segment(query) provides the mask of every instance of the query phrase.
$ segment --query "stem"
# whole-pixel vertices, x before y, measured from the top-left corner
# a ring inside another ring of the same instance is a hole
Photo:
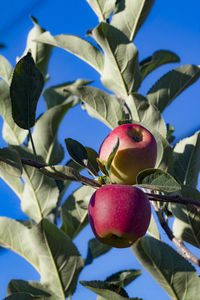
[[[30,128],[27,130],[29,131],[29,135],[32,147],[32,148],[34,155],[36,161],[38,161],[37,155],[33,140],[32,135]]]
[[[81,175],[81,180],[79,181],[83,184],[91,186],[97,189],[97,188],[101,187],[101,183],[100,185],[97,181],[94,180]]]
[[[174,203],[188,205],[194,205],[197,210],[199,211],[200,209],[200,202],[192,199],[182,197],[179,195],[161,195],[149,193],[145,193],[151,202],[152,201],[169,202]]]
[[[181,255],[186,259],[190,261],[197,266],[200,267],[200,259],[196,257],[193,253],[192,254],[181,240],[176,238],[165,220],[163,212],[160,210],[159,209],[156,202],[152,202],[151,202],[158,217],[158,219],[162,227],[166,233],[168,237],[174,244],[179,250]],[[155,199],[153,200],[155,201]]]

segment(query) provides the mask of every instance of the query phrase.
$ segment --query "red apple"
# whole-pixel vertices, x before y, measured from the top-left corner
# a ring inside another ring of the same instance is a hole
[[[111,173],[110,178],[112,183],[125,184],[131,185],[136,183],[136,178],[138,173],[143,170],[149,168],[153,168],[155,165],[157,154],[157,146],[156,141],[152,133],[142,126],[137,124],[125,124],[117,127],[106,137],[102,144],[100,148],[99,154],[99,158],[106,162],[116,142],[118,135],[119,139],[119,147],[113,160],[111,166]]]
[[[92,229],[97,239],[103,243],[114,247],[121,248],[129,247],[141,237],[145,235],[149,225],[151,216],[151,209],[149,200],[143,191],[136,187],[126,185],[110,184],[101,187],[93,194],[89,202],[88,211],[89,221]]]

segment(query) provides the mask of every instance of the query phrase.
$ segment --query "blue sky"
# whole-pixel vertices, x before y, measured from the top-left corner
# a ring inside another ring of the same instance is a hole
[[[1,49],[0,53],[6,57],[14,67],[17,56],[21,56],[24,50],[26,42],[26,37],[33,24],[28,15],[32,15],[38,19],[39,24],[54,35],[64,33],[74,34],[84,37],[86,30],[95,27],[98,21],[95,15],[85,0],[45,0],[41,1],[35,0],[22,0],[14,1],[8,0],[1,3],[0,20],[0,42],[6,45],[6,49]],[[180,55],[181,63],[161,67],[145,80],[140,92],[144,94],[160,76],[169,70],[180,65],[189,64],[200,64],[200,22],[199,15],[200,3],[196,0],[192,0],[188,3],[180,0],[157,1],[153,8],[147,21],[135,39],[135,44],[139,51],[140,60],[150,55],[155,51],[161,49],[168,49]],[[164,114],[164,119],[175,127],[177,140],[191,134],[200,128],[200,120],[199,116],[200,108],[199,81],[177,98],[166,110]],[[60,142],[69,137],[74,138],[84,144],[98,150],[101,143],[110,130],[98,121],[92,119],[77,106],[67,114],[59,132]],[[93,86],[102,87],[97,73],[89,66],[72,55],[61,49],[54,49],[49,67],[50,80],[48,85],[52,85],[81,78],[94,80]],[[103,280],[111,274],[123,269],[141,269],[141,267],[129,249],[114,249],[107,254],[97,259],[81,273],[80,280]],[[6,287],[10,279],[39,280],[39,276],[33,268],[20,257],[9,251],[3,250],[0,254],[0,299],[6,296]],[[169,298],[165,293],[143,268],[143,275],[127,288],[129,295],[141,297],[146,300],[157,299],[167,300]],[[22,215],[19,202],[4,182],[0,181],[0,196],[1,200],[0,215],[19,219]],[[75,241],[81,253],[85,258],[87,250],[87,241],[94,236],[88,226]],[[84,299],[91,300],[96,299],[96,295],[80,285],[72,299]],[[39,110],[44,110],[44,103],[42,98],[39,104]],[[0,146],[5,145],[1,139]],[[76,186],[72,185],[71,191]]]

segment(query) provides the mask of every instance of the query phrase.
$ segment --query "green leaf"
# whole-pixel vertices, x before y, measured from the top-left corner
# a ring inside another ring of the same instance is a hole
[[[156,131],[152,131],[157,143],[157,159],[156,163],[155,168],[161,169],[167,172],[172,173],[173,165],[173,151],[171,146],[167,140],[167,139],[163,137],[160,133]]]
[[[152,56],[149,57],[140,62],[140,67],[143,79],[149,74],[156,69],[161,66],[168,63],[180,62],[180,58],[174,53],[170,51],[166,50],[157,50],[159,51],[155,51]]]
[[[99,89],[92,87],[81,87],[79,88],[69,88],[69,90],[72,94],[76,95],[85,103],[85,107],[89,115],[99,120],[105,124],[112,129],[118,126],[118,121],[124,119],[125,117],[125,113],[122,106],[121,102],[115,97]]]
[[[14,280],[14,279],[10,281],[7,288],[7,294],[10,295],[16,293],[27,293],[37,297],[40,298],[40,296],[48,297],[52,296],[51,295],[48,291],[47,287],[42,286],[39,282],[30,281],[18,280]]]
[[[142,271],[140,270],[128,269],[130,270],[126,270],[120,271],[106,278],[106,282],[109,282],[118,285],[122,287],[126,286],[139,277],[142,273]]]
[[[9,86],[4,82],[0,80],[0,114],[4,120],[3,125],[3,137],[6,142],[11,145],[19,145],[24,142],[24,140],[29,132],[26,130],[24,130],[17,126],[13,119],[12,114],[11,103]]]
[[[99,169],[97,161],[98,156],[99,156],[97,152],[93,149],[89,147],[85,147],[85,148],[87,152],[88,160],[88,164],[87,168],[91,171],[90,172],[96,176],[98,176]]]
[[[196,209],[193,205],[179,205],[171,204],[172,214],[176,217],[173,224],[173,232],[176,237],[191,244],[196,247],[200,248],[200,230],[199,226],[200,222],[200,211]],[[198,201],[200,200],[200,192],[195,189],[187,187],[183,187],[181,194],[183,197]]]
[[[151,131],[156,131],[160,133],[163,137],[166,137],[167,132],[165,123],[159,110],[154,106],[149,103],[145,97],[137,93],[133,93],[127,97],[126,100],[126,104],[131,115],[133,120],[140,123],[145,127]]]
[[[36,65],[43,75],[44,76],[46,75],[48,67],[48,64],[53,47],[49,45],[42,44],[35,41],[43,32],[46,32],[46,30],[38,25],[38,23],[37,19],[32,16],[31,17],[33,23],[33,27],[30,31],[28,35],[27,40],[26,48],[22,56],[23,57],[24,56],[30,51],[32,55],[34,61]]]
[[[129,298],[125,290],[117,285],[108,282],[100,281],[80,281],[81,284],[85,287],[86,287],[102,297],[104,298],[100,298],[98,299],[111,300],[116,300],[135,299],[133,298]]]
[[[101,22],[92,32],[92,36],[96,41],[100,45],[104,52],[104,66],[102,75],[101,80],[105,87],[114,92],[114,93],[123,97],[127,97],[131,92],[135,91],[139,88],[141,81],[141,74],[139,69],[138,56],[138,51],[134,45],[121,31],[114,27],[106,23]]]
[[[151,237],[145,236],[138,242],[131,247],[132,251],[139,261],[144,267],[159,284],[164,289],[171,299],[182,300],[182,299],[187,300],[195,299],[200,292],[200,283],[198,275],[195,270],[193,266],[168,245],[158,240]]]
[[[37,249],[37,253],[39,261],[41,278],[41,285],[48,286],[51,291],[56,295],[56,299],[61,300],[65,299],[66,296],[72,295],[75,290],[78,277],[81,270],[83,266],[83,261],[76,247],[72,242],[70,238],[66,235],[59,229],[55,225],[44,219],[41,223],[32,229],[33,236],[31,246]]]
[[[28,293],[20,292],[18,293],[16,293],[9,296],[3,299],[6,300],[38,300],[36,299],[43,300],[48,300],[46,299],[50,300],[49,296],[48,298],[46,297],[40,296],[42,297],[36,297]]]
[[[45,112],[37,121],[34,128],[32,135],[37,154],[41,156],[44,160],[46,164],[50,164],[55,165],[59,163],[63,159],[64,155],[64,151],[62,147],[58,142],[57,136],[60,123],[67,112],[73,105],[72,101],[65,104],[58,105],[53,107]],[[29,148],[31,148],[31,144],[29,141]]]
[[[88,163],[88,159],[87,152],[85,148],[82,144],[75,140],[70,138],[66,138],[68,139],[65,139],[65,143],[69,154],[74,161],[80,165],[84,167],[87,167]]]
[[[11,64],[9,62],[4,56],[0,55],[0,78],[2,78],[9,86],[10,84],[13,70]]]
[[[131,42],[133,40],[137,32],[143,24],[145,20],[148,16],[151,9],[154,3],[154,0],[139,0],[135,1],[131,0],[123,0],[125,8],[121,11],[117,13],[112,17],[111,24],[116,27],[124,33],[128,38]]]
[[[162,113],[168,105],[182,92],[188,87],[194,83],[200,76],[200,69],[198,66],[192,65],[186,65],[179,67],[167,73],[157,81],[147,93],[147,97],[151,104],[155,105]]]
[[[30,53],[30,52],[19,61],[16,65],[14,71],[10,88],[10,93],[12,105],[12,115],[15,122],[18,126],[24,129],[28,129],[35,125],[35,116],[37,103],[38,101],[44,85],[44,80],[42,74],[36,66]]]
[[[88,243],[88,247],[87,256],[85,260],[85,265],[88,265],[92,263],[94,259],[106,253],[112,249],[112,247],[108,245],[104,244],[103,244],[100,242],[95,238],[91,239],[90,239]]]
[[[4,148],[0,149],[0,173],[1,173],[5,172],[11,175],[16,177],[20,177],[22,174],[22,165],[20,157],[17,151],[9,147]]]
[[[59,165],[55,166],[50,166],[39,169],[43,172],[42,173],[57,180],[66,180],[79,181],[81,180],[81,176],[77,170],[73,168],[68,166]]]
[[[29,229],[21,223],[9,218],[4,217],[0,217],[0,243],[2,246],[15,252],[24,258],[30,263],[32,264],[35,269],[39,272],[38,253],[34,251],[31,244],[30,245],[31,234]]]
[[[45,89],[43,95],[45,99],[47,107],[47,109],[51,108],[57,105],[62,104],[68,100],[74,100],[74,105],[79,102],[77,101],[75,101],[75,97],[68,91],[66,89],[71,86],[80,86],[80,87],[88,84],[92,82],[91,81],[82,79],[78,79],[78,80],[72,82],[68,82],[50,87]]]
[[[174,160],[174,175],[177,179],[181,183],[184,185],[188,185],[195,188],[197,184],[198,180],[198,177],[200,169],[200,130],[193,135],[180,141],[179,143],[175,145],[173,154]]]
[[[160,235],[158,227],[153,214],[151,214],[151,218],[150,223],[148,228],[147,233],[153,237],[160,240]]]
[[[140,172],[137,177],[136,180],[137,180],[137,184],[141,186],[142,187],[162,192],[169,193],[175,192],[182,189],[179,183],[168,173],[162,170],[158,169],[147,169],[145,170]]]
[[[24,212],[31,218],[37,222],[38,222],[45,217],[56,207],[58,199],[59,193],[58,188],[54,180],[50,178],[45,175],[38,169],[30,166],[24,165],[23,171],[23,175],[22,177],[25,183],[24,189],[21,201],[21,207]]]
[[[106,0],[87,0],[88,3],[96,14],[98,16],[99,22],[104,21],[106,21],[109,17],[114,11],[115,10],[115,6],[116,0],[104,1]]]
[[[117,135],[116,143],[115,143],[113,148],[110,154],[109,155],[105,165],[105,167],[108,173],[110,172],[111,165],[117,151],[119,147],[120,141],[119,142],[119,138]]]
[[[61,48],[75,55],[90,65],[100,73],[101,73],[103,66],[103,56],[99,49],[87,41],[77,36],[73,35],[69,35],[65,34],[57,35],[53,37],[50,33],[51,32],[45,32],[35,39],[35,41]]]
[[[75,238],[78,234],[88,223],[88,207],[89,201],[91,197],[94,192],[94,189],[90,187],[86,186],[82,186],[79,188],[70,195],[64,203],[61,208],[62,223],[61,228],[71,239]]]

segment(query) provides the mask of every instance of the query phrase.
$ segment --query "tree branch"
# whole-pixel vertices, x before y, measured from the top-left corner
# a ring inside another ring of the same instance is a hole
[[[194,205],[197,210],[200,210],[200,201],[198,201],[191,199],[182,197],[179,195],[164,195],[148,193],[145,193],[151,202],[152,201],[169,202],[174,203],[188,205]]]
[[[193,253],[191,253],[185,245],[182,240],[176,238],[165,220],[163,212],[160,210],[159,209],[156,202],[155,202],[151,201],[153,207],[158,217],[158,219],[162,227],[166,233],[168,237],[174,244],[179,250],[181,255],[186,259],[190,261],[197,266],[200,267],[200,259],[196,257]],[[155,199],[153,200],[155,201]]]

